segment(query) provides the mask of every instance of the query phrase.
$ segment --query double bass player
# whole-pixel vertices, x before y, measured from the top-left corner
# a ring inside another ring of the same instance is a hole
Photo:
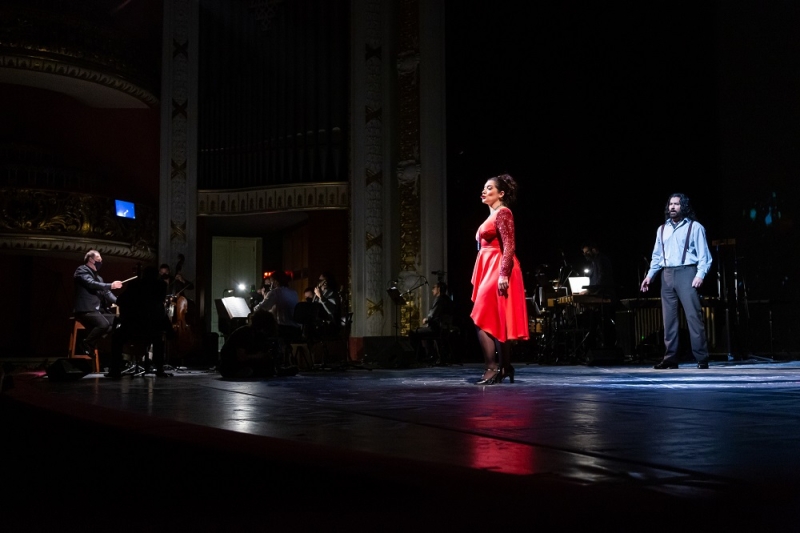
[[[185,261],[183,254],[178,254],[178,260],[175,267],[175,272],[173,277],[170,267],[166,262],[159,265],[158,274],[162,282],[166,284],[166,298],[164,304],[167,311],[167,315],[172,325],[172,330],[168,336],[169,341],[168,346],[169,352],[182,358],[200,343],[196,339],[196,332],[193,326],[193,318],[195,314],[194,302],[189,299],[185,292],[194,289],[193,283],[185,279],[182,274],[182,267]]]

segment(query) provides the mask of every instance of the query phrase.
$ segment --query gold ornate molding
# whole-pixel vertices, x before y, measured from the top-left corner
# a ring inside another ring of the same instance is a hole
[[[383,317],[383,303],[384,303],[383,299],[379,300],[378,302],[374,302],[367,298],[367,316],[370,317],[374,314],[378,313]]]
[[[155,257],[157,220],[153,209],[137,204],[137,219],[125,219],[115,216],[113,198],[58,191],[9,188],[1,188],[0,193],[0,249],[51,251],[80,251],[92,246],[110,255],[148,260]]]
[[[270,187],[227,190],[198,190],[198,216],[217,216],[275,212],[344,209],[349,208],[349,199],[348,184],[344,182],[338,183],[311,183]]]
[[[150,262],[156,260],[156,254],[154,250],[148,248],[132,247],[129,243],[91,239],[87,239],[65,236],[54,237],[40,235],[6,234],[0,233],[0,250],[48,252],[59,252],[75,254],[82,254],[91,249],[97,249],[102,255],[128,258]]]
[[[271,28],[273,20],[277,14],[278,9],[285,0],[250,0],[248,7],[254,14],[256,20],[259,24],[259,29],[263,32],[267,31]]]
[[[419,182],[421,178],[420,148],[420,103],[419,70],[420,57],[419,48],[419,0],[398,0],[398,52],[396,58],[398,97],[399,150],[396,170],[397,178],[397,194],[399,202],[400,248],[400,276],[412,276],[418,269],[421,246],[421,210],[419,192]],[[408,334],[414,325],[420,323],[419,296],[415,295],[402,310],[400,321],[402,335]]]
[[[0,67],[9,68],[46,74],[68,77],[87,82],[98,84],[123,93],[135,99],[152,108],[158,107],[159,99],[149,91],[115,74],[71,63],[62,58],[54,59],[32,55],[14,55],[3,52],[0,56]]]
[[[0,12],[0,67],[7,70],[0,72],[0,79],[23,85],[31,85],[70,94],[105,107],[158,107],[159,101],[155,94],[158,88],[158,45],[151,36],[148,41],[141,34],[130,34],[116,25],[113,17],[105,17],[88,3],[41,0],[33,3],[20,0],[11,0]],[[109,94],[101,94],[95,89],[76,87],[81,82],[96,84],[113,91]],[[65,84],[63,78],[70,78],[77,81]]]

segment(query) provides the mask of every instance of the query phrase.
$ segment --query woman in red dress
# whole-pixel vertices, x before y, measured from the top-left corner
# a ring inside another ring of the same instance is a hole
[[[510,175],[504,174],[489,179],[484,186],[481,197],[490,210],[489,216],[480,227],[476,236],[479,244],[479,250],[472,278],[473,289],[472,300],[474,304],[471,316],[478,330],[477,335],[485,360],[485,371],[477,384],[489,385],[501,382],[507,375],[512,384],[514,380],[514,369],[510,362],[510,346],[508,341],[529,339],[529,327],[522,273],[515,252],[515,235],[513,215],[509,207],[515,200],[517,185]]]

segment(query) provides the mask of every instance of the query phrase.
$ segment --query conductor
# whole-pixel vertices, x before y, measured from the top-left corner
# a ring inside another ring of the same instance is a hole
[[[122,288],[123,284],[120,280],[109,283],[105,283],[99,272],[103,264],[101,254],[96,250],[92,249],[85,253],[83,264],[77,268],[74,274],[74,281],[75,297],[73,310],[75,318],[88,332],[82,346],[87,353],[92,356],[99,340],[111,332],[115,315],[110,306],[116,303],[117,297],[110,291]]]

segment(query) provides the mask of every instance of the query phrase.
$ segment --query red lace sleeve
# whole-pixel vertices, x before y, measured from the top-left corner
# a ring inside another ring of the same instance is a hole
[[[515,254],[515,229],[513,215],[510,209],[506,208],[502,208],[497,212],[495,224],[500,237],[502,247],[503,255],[500,267],[500,275],[508,277],[511,273],[513,266],[513,261]]]

